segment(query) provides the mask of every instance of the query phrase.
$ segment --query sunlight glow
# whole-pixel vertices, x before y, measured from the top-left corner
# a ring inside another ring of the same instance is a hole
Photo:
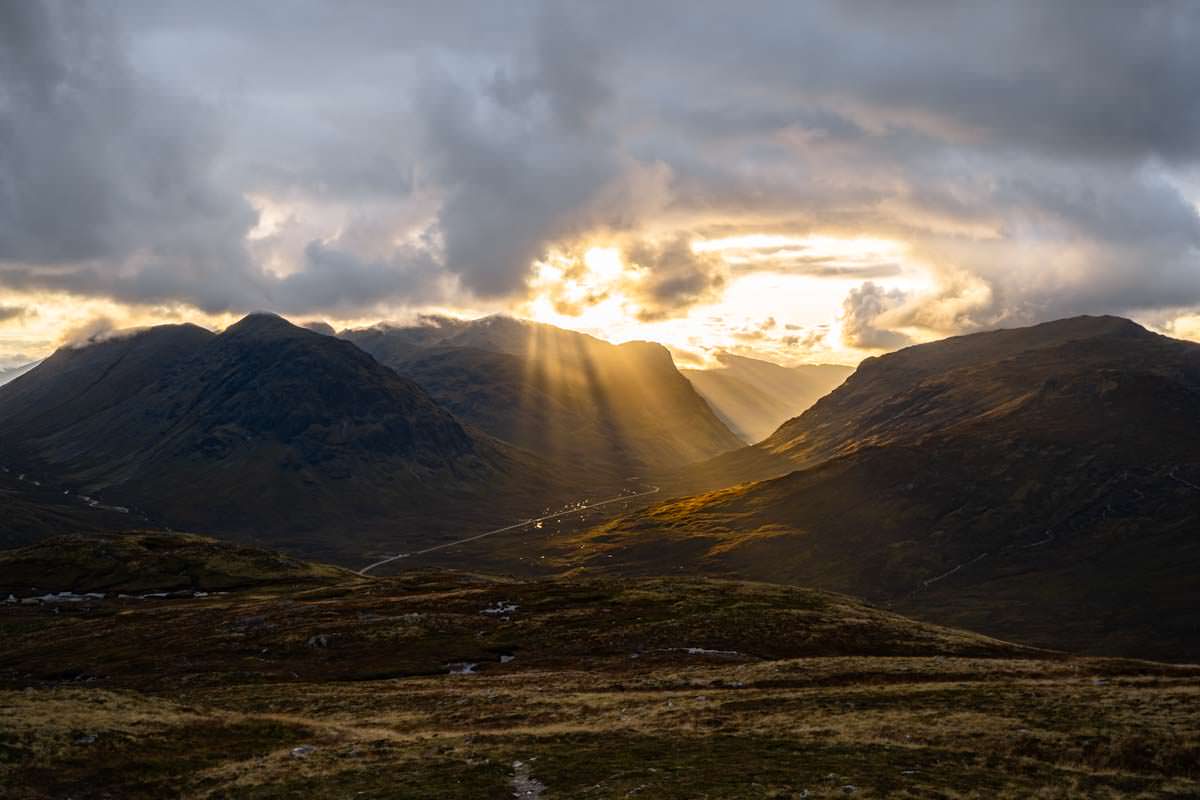
[[[613,247],[592,247],[584,254],[584,264],[597,281],[611,281],[620,277],[623,268],[620,251]]]
[[[928,271],[910,262],[906,244],[884,238],[751,233],[693,241],[690,249],[699,256],[718,256],[729,270],[719,296],[702,303],[673,307],[666,316],[643,306],[642,282],[654,278],[650,270],[627,263],[619,246],[604,243],[585,248],[582,256],[552,254],[534,267],[529,298],[516,312],[538,321],[583,331],[617,343],[642,338],[667,344],[682,358],[703,362],[720,350],[755,354],[787,363],[807,361],[855,362],[867,354],[844,346],[839,335],[841,305],[848,292],[868,278],[891,290],[922,291],[931,283]]]
[[[807,264],[848,270],[897,265],[906,257],[907,247],[901,242],[871,237],[839,237],[824,235],[791,236],[772,234],[749,234],[716,239],[698,240],[691,244],[694,253],[717,253],[727,264],[764,269],[776,268],[786,271]]]

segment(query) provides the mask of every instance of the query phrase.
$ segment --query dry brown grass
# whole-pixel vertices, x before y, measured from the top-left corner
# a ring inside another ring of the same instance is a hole
[[[104,602],[91,609],[5,609],[9,651],[0,661],[0,783],[5,799],[110,798],[510,798],[518,772],[545,785],[545,798],[941,797],[946,798],[1193,797],[1200,793],[1200,668],[1069,657],[1014,647],[963,632],[919,625],[836,596],[760,585],[687,580],[500,583],[462,576],[430,575],[330,588],[147,604]],[[478,659],[480,675],[448,675],[447,662]],[[520,605],[508,618],[480,613],[503,598]],[[689,653],[686,648],[719,645],[743,654]],[[328,648],[306,643],[316,632],[332,635]],[[500,665],[499,652],[513,652],[517,659]]]

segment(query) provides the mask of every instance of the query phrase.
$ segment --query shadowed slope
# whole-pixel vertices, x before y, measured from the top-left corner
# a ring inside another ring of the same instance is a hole
[[[888,602],[907,612],[1020,640],[1087,651],[1167,658],[1200,658],[1200,626],[1193,613],[1200,589],[1200,346],[1156,336],[1125,320],[1082,318],[1025,329],[972,336],[916,347],[866,362],[844,385],[754,449],[810,467],[781,478],[666,503],[603,527],[563,550],[585,554],[588,565],[658,572],[682,564],[712,572],[816,585]]]
[[[764,441],[685,468],[671,484],[677,489],[699,490],[774,477],[865,446],[909,442],[979,420],[1002,419],[1033,432],[1033,415],[1042,414],[1051,439],[1075,425],[1075,437],[1125,435],[1132,420],[1143,421],[1136,393],[1153,393],[1160,384],[1174,399],[1160,398],[1167,416],[1161,422],[1187,431],[1200,371],[1197,360],[1200,345],[1154,334],[1124,318],[1082,316],[1029,327],[966,335],[911,347],[884,356],[866,359],[844,383],[801,415],[785,423]],[[1052,408],[1044,403],[1058,396],[1063,402]]]

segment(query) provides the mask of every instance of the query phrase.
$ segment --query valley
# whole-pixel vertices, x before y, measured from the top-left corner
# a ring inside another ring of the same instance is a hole
[[[56,354],[0,390],[3,518],[0,557],[0,783],[18,800],[97,797],[278,798],[345,792],[377,798],[480,797],[1187,797],[1200,792],[1196,599],[1200,566],[1196,399],[1200,393],[1200,347],[1157,336],[1121,319],[1083,318],[920,345],[872,360],[758,444],[742,447],[714,410],[650,349],[630,361],[607,346],[505,320],[352,331],[394,369],[347,341],[257,314],[218,334],[185,327],[145,332]],[[540,360],[521,350],[537,339],[592,352],[540,387],[535,412],[517,402]],[[668,387],[616,433],[607,414],[631,413],[597,400],[634,380]],[[699,446],[659,403],[703,420]],[[585,454],[602,439],[614,445],[591,462]],[[173,521],[218,539],[171,531]]]
[[[589,512],[618,503],[622,504],[622,509],[627,510],[631,501],[655,495],[661,491],[660,487],[652,487],[644,491],[628,491],[609,499],[592,502],[586,499],[566,506],[563,510],[511,524],[462,539],[433,546],[410,553],[402,553],[377,561],[359,570],[359,574],[363,575],[401,559],[419,557],[435,552],[468,544],[506,532],[533,527],[540,529],[545,521],[555,521],[572,516],[577,521],[582,521]]]
[[[1196,800],[1200,795],[1200,2],[1187,2],[567,2],[11,0],[0,2],[0,800]]]

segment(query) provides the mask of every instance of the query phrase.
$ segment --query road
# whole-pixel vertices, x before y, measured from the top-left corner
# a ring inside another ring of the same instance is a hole
[[[622,495],[594,503],[570,508],[566,510],[535,518],[528,519],[506,526],[447,543],[408,553],[403,553],[377,561],[359,570],[358,574],[365,575],[377,568],[401,559],[421,555],[475,541],[491,536],[541,522],[546,521],[615,503],[656,494],[661,491],[661,487],[653,486],[649,490],[637,493]]]

